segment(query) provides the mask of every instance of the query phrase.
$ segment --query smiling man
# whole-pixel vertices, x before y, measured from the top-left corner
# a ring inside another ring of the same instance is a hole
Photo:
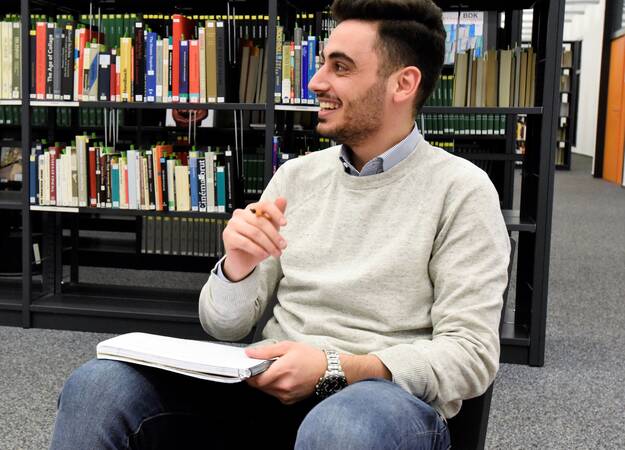
[[[93,361],[78,369],[67,382],[61,396],[52,448],[241,448],[246,442],[271,448],[325,449],[448,449],[449,437],[445,419],[457,414],[463,400],[483,393],[494,379],[499,361],[498,327],[509,258],[509,242],[496,191],[486,174],[473,165],[430,145],[421,135],[413,119],[438,80],[443,60],[445,35],[440,9],[428,0],[335,0],[331,10],[339,23],[324,49],[321,67],[309,84],[320,100],[318,133],[338,140],[342,145],[287,162],[277,171],[258,202],[234,213],[223,234],[226,256],[216,266],[200,294],[200,323],[210,335],[227,341],[246,337],[276,296],[278,301],[263,331],[264,341],[246,350],[250,357],[276,359],[267,371],[235,386],[219,385],[148,368],[111,361]]]

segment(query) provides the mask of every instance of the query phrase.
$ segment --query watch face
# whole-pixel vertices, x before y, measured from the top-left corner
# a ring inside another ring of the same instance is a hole
[[[345,377],[340,375],[327,375],[317,386],[316,391],[317,395],[321,398],[325,398],[346,387],[347,386],[347,382]]]

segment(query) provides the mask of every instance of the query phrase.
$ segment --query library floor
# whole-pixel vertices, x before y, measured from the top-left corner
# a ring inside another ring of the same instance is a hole
[[[621,354],[625,338],[625,306],[622,281],[625,267],[625,190],[589,176],[590,159],[575,156],[572,172],[558,172],[556,176],[545,365],[541,368],[502,364],[495,386],[486,447],[490,449],[625,449],[625,423],[622,418],[625,401],[625,360]],[[0,449],[43,449],[48,447],[55,414],[57,393],[71,370],[94,356],[96,343],[110,335],[103,334],[0,327]]]

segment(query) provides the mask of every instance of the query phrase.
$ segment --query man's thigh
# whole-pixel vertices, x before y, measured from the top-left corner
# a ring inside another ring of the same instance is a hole
[[[312,405],[307,406],[305,402],[292,406],[284,406],[276,399],[250,387],[246,383],[226,384],[202,380],[148,367],[107,360],[92,360],[79,368],[69,377],[59,398],[59,407],[51,448],[56,449],[95,448],[139,448],[143,449],[172,448],[237,448],[248,442],[274,442],[292,447],[299,424]]]

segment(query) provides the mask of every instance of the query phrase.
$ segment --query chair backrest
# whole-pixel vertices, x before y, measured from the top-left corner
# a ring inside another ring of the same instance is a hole
[[[493,382],[486,392],[477,397],[463,401],[462,407],[459,413],[451,419],[448,420],[448,426],[450,431],[452,447],[454,450],[458,449],[465,450],[480,450],[484,449],[491,402],[493,389]],[[503,305],[499,329],[500,333],[503,325],[512,270],[516,246],[516,242],[510,237],[511,250],[508,268],[508,285],[504,291],[503,300]]]

